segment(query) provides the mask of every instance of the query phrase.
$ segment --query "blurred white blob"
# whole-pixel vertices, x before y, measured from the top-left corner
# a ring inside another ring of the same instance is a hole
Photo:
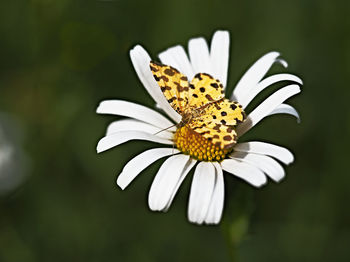
[[[23,181],[25,177],[27,165],[27,162],[21,147],[20,146],[20,135],[21,131],[15,121],[10,116],[0,113],[0,195],[4,195],[10,192],[19,186]]]

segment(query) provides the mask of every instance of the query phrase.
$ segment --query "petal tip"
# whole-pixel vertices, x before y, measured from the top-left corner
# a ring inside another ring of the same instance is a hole
[[[276,62],[280,64],[285,68],[289,67],[288,66],[288,62],[287,64],[286,60],[282,59],[276,59]]]
[[[96,109],[96,113],[101,114],[103,114],[103,110],[104,106],[106,103],[105,99],[104,101],[101,101],[97,107]]]
[[[279,183],[283,181],[285,177],[285,175],[275,180],[276,183]]]
[[[295,159],[293,154],[288,150],[288,151],[290,154],[288,161],[285,162],[286,165],[289,165],[293,163]]]
[[[97,145],[96,150],[97,153],[101,153],[103,151],[100,144],[100,140]]]
[[[267,179],[265,179],[265,180],[260,182],[260,183],[256,185],[257,188],[261,188],[267,184]]]
[[[281,53],[277,51],[271,51],[269,52],[265,55],[273,56],[277,58],[278,57],[282,54]]]
[[[220,35],[220,34],[226,37],[229,36],[229,31],[228,30],[220,29],[218,31],[217,29],[214,33],[214,37],[216,35]]]
[[[125,189],[127,185],[124,183],[123,182],[121,178],[123,173],[121,173],[118,177],[116,181],[116,183],[123,191]]]
[[[101,107],[101,103],[96,109],[96,113],[98,114],[102,114]]]

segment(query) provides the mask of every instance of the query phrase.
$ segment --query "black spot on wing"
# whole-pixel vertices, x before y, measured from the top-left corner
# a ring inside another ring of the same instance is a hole
[[[211,78],[212,78],[212,76],[206,73],[201,73],[201,75],[207,76]]]
[[[229,135],[227,135],[222,138],[226,141],[231,141],[232,139],[233,138]]]
[[[208,93],[205,97],[210,101],[214,101],[214,100]]]
[[[217,83],[211,83],[210,85],[215,88],[217,89],[219,87]]]
[[[168,86],[162,86],[161,89],[162,92],[165,92],[166,90],[170,90],[172,89]]]
[[[163,72],[169,76],[173,76],[175,73],[175,71],[170,68],[168,68],[164,70],[165,71]]]
[[[201,73],[198,73],[193,77],[198,79],[201,80],[202,80]]]
[[[180,79],[184,81],[188,81],[187,77],[186,76],[182,76]]]
[[[152,72],[158,72],[159,70],[155,67],[150,64],[150,68]]]

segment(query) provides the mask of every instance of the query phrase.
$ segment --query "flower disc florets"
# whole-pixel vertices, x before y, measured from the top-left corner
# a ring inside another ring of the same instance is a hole
[[[193,158],[202,161],[221,161],[225,158],[228,153],[232,152],[233,148],[225,149],[221,149],[220,147],[216,146],[209,140],[205,138],[200,134],[195,132],[190,128],[186,125],[178,127],[175,133],[174,138],[174,142],[177,148],[183,153],[189,155]]]

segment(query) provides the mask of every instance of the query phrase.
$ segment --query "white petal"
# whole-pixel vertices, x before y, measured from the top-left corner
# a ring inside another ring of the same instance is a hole
[[[186,53],[183,47],[179,45],[178,46],[172,47],[164,51],[158,55],[162,63],[166,65],[169,65],[175,68],[188,77],[189,81],[190,80],[192,79],[194,75],[192,66]]]
[[[258,154],[267,155],[271,156],[288,165],[294,161],[294,157],[292,153],[287,149],[283,147],[268,143],[264,142],[254,141],[250,141],[252,142],[248,142],[240,143],[236,144],[234,148],[235,151],[248,152]]]
[[[191,222],[199,224],[203,223],[209,208],[210,203],[211,201],[215,183],[215,168],[211,162],[201,162],[197,165],[192,182],[189,200],[188,214],[188,218]]]
[[[142,131],[151,134],[153,134],[159,137],[167,139],[173,139],[174,134],[168,130],[174,130],[175,132],[175,128],[170,128],[166,130],[163,129],[137,120],[131,119],[121,119],[123,120],[118,120],[113,122],[109,125],[107,129],[106,136],[108,136],[116,132],[121,131],[132,131],[130,130],[137,131]]]
[[[277,58],[275,62],[280,64],[285,68],[289,67],[288,66],[288,64],[284,59],[278,58],[278,60]]]
[[[181,116],[175,111],[167,101],[165,97],[162,93],[158,85],[153,76],[149,66],[151,59],[147,52],[139,44],[130,50],[130,57],[135,70],[140,80],[148,92],[154,100],[167,114],[170,117],[177,123],[181,121]]]
[[[295,82],[299,84],[302,84],[302,80],[298,77],[294,75],[290,74],[275,74],[263,80],[251,89],[249,93],[248,93],[239,101],[243,108],[247,107],[250,102],[262,91],[267,87],[281,81],[291,81]]]
[[[108,136],[103,137],[98,143],[97,148],[97,152],[99,153],[126,142],[132,140],[145,140],[159,143],[163,144],[172,145],[173,141],[155,136],[141,131],[120,131],[112,134]]]
[[[254,63],[247,71],[240,80],[234,89],[231,99],[232,100],[236,101],[240,101],[242,97],[244,97],[254,86],[260,82],[260,81],[265,75],[271,67],[276,61],[277,57],[279,57],[281,53],[275,52],[271,52],[266,54]]]
[[[298,113],[295,108],[287,104],[281,104],[272,111],[269,115],[278,114],[289,114],[295,116],[297,118],[297,122],[300,123],[300,117]]]
[[[213,74],[212,70],[210,62],[211,62],[210,58],[209,51],[207,44],[204,38],[194,38],[196,39],[191,39],[188,44],[189,54],[191,62],[194,72],[194,74],[201,73],[207,73],[211,75]]]
[[[242,124],[238,125],[237,130],[238,136],[241,136],[265,117],[269,115],[272,111],[286,100],[292,96],[300,92],[300,87],[297,85],[289,85],[277,91],[270,96],[257,107],[249,114],[247,118]]]
[[[256,187],[260,187],[266,183],[267,179],[264,173],[259,169],[254,166],[248,164],[244,162],[239,161],[232,159],[226,159],[221,162],[222,169],[246,181],[250,184]]]
[[[269,156],[251,153],[243,152],[236,151],[231,154],[230,157],[247,163],[252,165],[260,169],[268,176],[276,182],[278,182],[285,176],[285,172],[283,168],[277,161],[270,157]]]
[[[216,31],[213,36],[211,44],[210,54],[213,77],[219,79],[223,85],[225,89],[227,81],[227,76],[229,60],[229,50],[230,42],[229,35],[228,31]]]
[[[136,176],[152,163],[163,157],[179,153],[178,149],[166,148],[155,148],[146,151],[138,155],[129,161],[124,167],[120,175],[118,176],[117,183],[120,188],[124,190],[130,183],[130,182],[134,180]]]
[[[174,190],[176,189],[180,180],[183,179],[182,176],[186,168],[186,164],[188,163],[189,159],[188,155],[179,154],[168,158],[162,165],[159,170],[154,179],[149,193],[148,201],[150,209],[154,211],[161,211],[166,209],[170,199],[173,197]]]
[[[129,117],[134,118],[161,128],[168,128],[174,124],[162,115],[159,113],[151,109],[141,105],[135,103],[119,100],[106,100],[102,101],[97,109],[97,113],[104,114],[110,114]]]
[[[212,198],[210,204],[208,212],[205,219],[205,223],[210,224],[217,224],[220,222],[222,214],[224,203],[224,185],[223,172],[220,164],[216,162],[212,162],[216,170],[215,185]]]
[[[177,192],[177,191],[185,178],[189,172],[197,162],[197,160],[190,158],[184,169],[183,173],[181,174],[180,178],[175,187],[173,190],[173,192],[168,202],[164,211],[167,211],[171,204]]]

